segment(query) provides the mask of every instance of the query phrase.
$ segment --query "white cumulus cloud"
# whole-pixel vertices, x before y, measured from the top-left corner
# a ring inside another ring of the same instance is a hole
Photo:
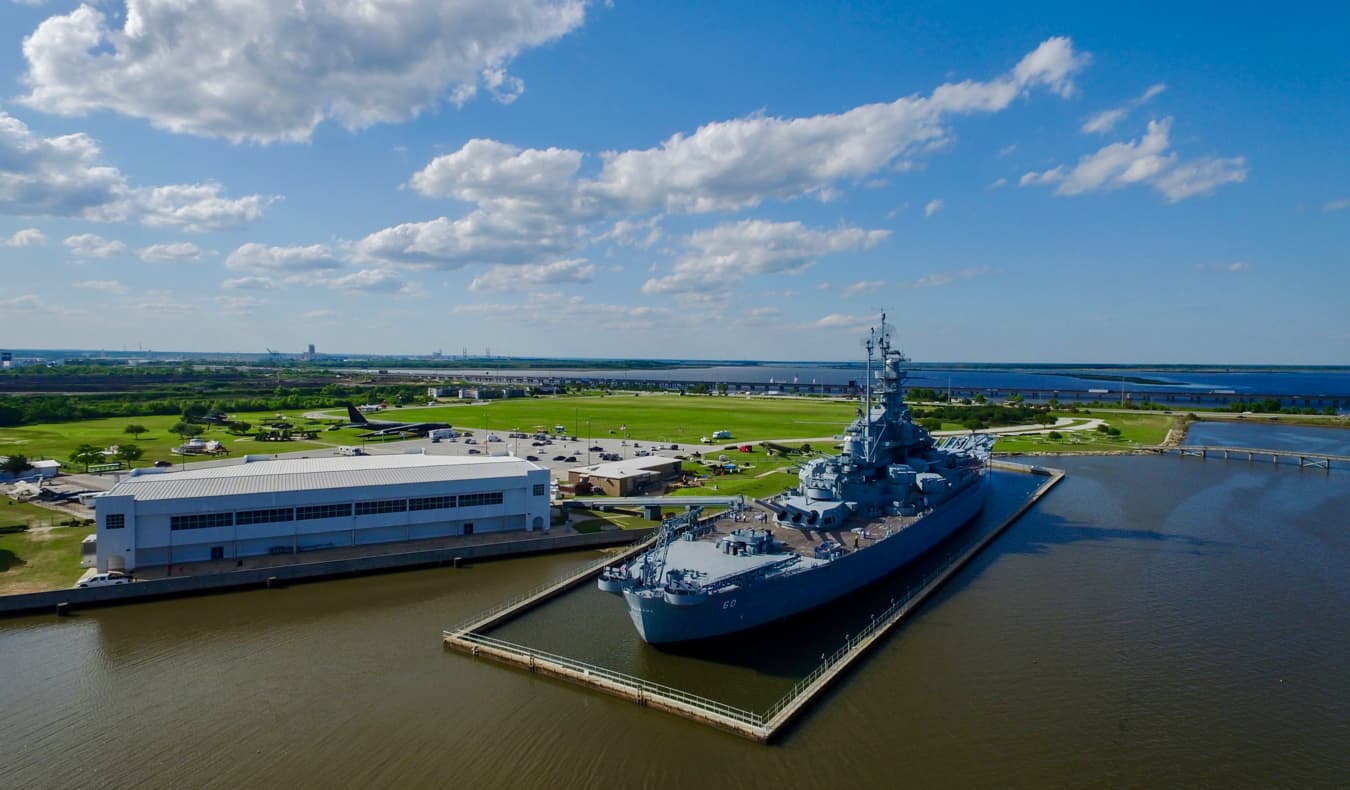
[[[480,292],[498,292],[535,289],[543,287],[564,284],[581,284],[593,282],[596,267],[582,258],[548,263],[516,266],[494,266],[471,282],[470,290]]]
[[[840,293],[845,298],[878,290],[882,288],[887,284],[887,280],[869,280],[855,282],[842,289]]]
[[[73,287],[84,289],[120,294],[126,293],[128,289],[126,285],[116,280],[85,280],[72,283]]]
[[[221,282],[221,288],[229,290],[270,290],[277,287],[273,280],[269,278],[260,276],[246,276],[242,277],[227,279]]]
[[[36,228],[28,228],[17,231],[8,238],[4,240],[4,246],[16,248],[38,246],[44,246],[47,242],[47,238],[41,230]]]
[[[1081,158],[1072,169],[1060,166],[1041,172],[1028,172],[1021,177],[1019,185],[1056,184],[1056,195],[1077,195],[1100,190],[1110,190],[1133,184],[1148,184],[1164,195],[1168,202],[1177,202],[1193,196],[1209,194],[1219,185],[1244,181],[1247,174],[1246,160],[1241,157],[1228,158],[1202,157],[1184,161],[1174,152],[1169,152],[1172,118],[1148,123],[1147,131],[1140,139],[1111,144]]]
[[[122,241],[109,240],[95,234],[80,234],[67,237],[63,242],[78,258],[106,258],[127,252],[127,247]]]
[[[237,227],[257,219],[271,198],[255,195],[229,199],[221,195],[222,186],[215,183],[133,187],[119,170],[101,161],[101,148],[94,139],[81,133],[46,138],[36,135],[19,119],[0,111],[0,215],[73,217],[96,221],[138,220],[146,225],[172,227],[193,231],[208,231]]]
[[[672,273],[664,277],[650,279],[641,287],[644,294],[717,292],[751,275],[800,272],[812,265],[817,258],[846,251],[871,249],[890,235],[890,231],[844,227],[834,230],[820,230],[809,228],[798,222],[777,223],[763,220],[745,220],[695,232],[686,240],[692,251],[675,262]]]
[[[335,252],[323,245],[295,246],[268,246],[257,243],[248,243],[239,247],[226,258],[225,265],[231,269],[247,269],[289,273],[342,268],[342,264]]]
[[[276,198],[253,195],[233,199],[221,196],[221,185],[213,182],[198,184],[181,184],[138,189],[135,193],[135,203],[145,225],[159,227],[175,227],[194,232],[208,232],[241,227],[261,218],[263,207]]]
[[[191,262],[200,260],[202,250],[194,244],[185,242],[181,243],[167,243],[150,245],[139,249],[135,252],[141,261],[151,263],[164,263]]]
[[[330,119],[352,129],[409,119],[447,99],[461,104],[474,96],[481,84],[499,101],[510,102],[524,89],[520,80],[505,73],[506,65],[522,52],[560,38],[584,23],[585,3],[581,0],[406,0],[380,3],[319,0],[286,3],[269,0],[127,0],[125,14],[108,15],[90,3],[45,20],[24,41],[26,104],[46,112],[73,116],[108,109],[174,132],[263,142],[308,140],[317,124]]]
[[[947,144],[952,136],[943,124],[951,116],[1002,111],[1024,92],[1041,86],[1063,96],[1073,92],[1072,77],[1086,65],[1088,57],[1075,52],[1068,38],[1051,38],[1029,53],[1009,72],[989,80],[942,84],[927,96],[907,96],[890,103],[863,105],[843,113],[797,118],[752,117],[706,124],[690,135],[676,134],[656,148],[605,153],[600,175],[582,188],[631,211],[662,210],[687,214],[752,207],[769,198],[788,199],[819,192],[837,182],[858,181],[889,167],[905,168],[912,159]]]
[[[924,211],[925,217],[931,217],[944,207],[944,201],[940,199],[935,199],[928,202],[925,206]]]
[[[588,242],[606,240],[650,246],[662,236],[655,222],[666,213],[704,213],[753,207],[767,200],[834,196],[840,184],[866,184],[876,175],[914,167],[913,160],[940,147],[952,138],[945,121],[963,114],[997,112],[1037,87],[1065,96],[1072,91],[1072,78],[1088,62],[1065,37],[1044,41],[1006,73],[989,80],[942,84],[929,95],[911,95],[886,104],[863,105],[841,113],[795,118],[749,117],[706,124],[690,134],[674,134],[657,147],[600,153],[600,169],[593,178],[582,176],[583,151],[559,148],[525,149],[495,140],[472,139],[456,151],[435,158],[410,178],[409,187],[425,197],[455,199],[473,205],[466,215],[405,223],[373,232],[355,244],[355,261],[446,269],[475,264],[541,264],[575,257]],[[598,234],[586,226],[608,222],[612,227]],[[646,234],[639,234],[644,222],[652,224]],[[636,219],[657,211],[657,218]]]
[[[1166,90],[1166,85],[1161,83],[1150,86],[1144,93],[1128,102],[1122,106],[1105,110],[1089,118],[1081,127],[1082,133],[1105,133],[1111,131],[1118,123],[1126,118],[1131,111]]]

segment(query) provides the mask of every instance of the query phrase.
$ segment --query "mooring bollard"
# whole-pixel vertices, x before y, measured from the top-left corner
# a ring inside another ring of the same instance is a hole
[[[459,556],[455,556],[452,561],[453,568],[461,568],[463,563],[463,558]]]
[[[63,617],[69,616],[69,602],[60,602],[56,604],[56,616]]]

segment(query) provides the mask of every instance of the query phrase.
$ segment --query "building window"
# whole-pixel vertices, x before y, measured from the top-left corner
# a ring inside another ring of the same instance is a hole
[[[295,516],[296,520],[309,520],[342,517],[350,517],[352,513],[351,504],[338,504],[307,506],[297,507]]]
[[[108,514],[105,518],[105,529],[121,529],[125,527],[125,514]]]
[[[503,495],[500,491],[499,492],[485,493],[459,495],[458,502],[460,507],[469,507],[485,505],[499,504],[503,504]]]
[[[288,522],[294,520],[294,508],[276,508],[259,510],[243,511],[236,513],[236,524],[240,526],[265,523]]]
[[[533,496],[544,496],[546,493],[546,484],[535,484],[533,487]]]
[[[357,516],[382,514],[396,512],[406,512],[408,508],[407,500],[399,499],[395,500],[388,500],[357,502],[355,506]]]
[[[438,496],[436,497],[414,498],[408,501],[409,511],[416,511],[438,509],[446,509],[455,507],[455,496]]]
[[[171,531],[212,528],[230,526],[234,523],[232,512],[196,514],[171,517]]]

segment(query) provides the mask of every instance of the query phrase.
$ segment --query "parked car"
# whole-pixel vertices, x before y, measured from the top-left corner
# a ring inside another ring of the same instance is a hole
[[[598,446],[593,446],[588,449],[592,452],[603,452],[603,447],[596,445]]]
[[[532,455],[527,455],[525,459],[526,460],[531,462],[535,462],[539,461],[539,457]]]
[[[564,461],[569,463],[573,463],[577,461],[577,458],[574,456],[569,456],[564,459]]]
[[[109,572],[94,575],[78,583],[78,587],[83,588],[126,584],[131,582],[131,578],[121,573]]]
[[[565,460],[565,456],[559,455],[555,456],[554,456],[552,460],[556,462],[563,461]]]
[[[165,460],[156,460],[153,464],[154,467],[159,468],[167,468],[173,466],[172,462]]]
[[[482,450],[475,448],[470,448],[467,454],[474,455],[482,455]]]

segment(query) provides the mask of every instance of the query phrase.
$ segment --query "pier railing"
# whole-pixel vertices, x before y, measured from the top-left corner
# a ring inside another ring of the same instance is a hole
[[[726,718],[754,728],[762,728],[767,720],[764,715],[666,685],[572,658],[474,633],[463,633],[456,637],[462,641],[483,646],[514,655],[520,664],[534,666],[535,662],[544,661],[582,677],[602,680],[654,698],[674,700],[685,706]]]
[[[861,643],[889,627],[892,620],[903,614],[915,601],[915,594],[926,587],[960,556],[961,552],[953,552],[943,559],[936,569],[927,573],[919,580],[908,583],[900,598],[893,599],[888,607],[875,616],[855,634],[846,635],[843,644],[832,654],[824,658],[819,665],[799,681],[783,696],[766,710],[762,716],[769,722],[800,697],[802,693],[858,648]]]
[[[557,587],[574,583],[590,575],[598,573],[616,561],[616,557],[605,557],[578,570],[574,570],[530,589],[476,614],[467,620],[442,632],[447,636],[455,635],[461,636],[493,620],[499,615],[539,596]],[[629,553],[651,541],[651,539],[634,548],[629,549],[624,553]]]

